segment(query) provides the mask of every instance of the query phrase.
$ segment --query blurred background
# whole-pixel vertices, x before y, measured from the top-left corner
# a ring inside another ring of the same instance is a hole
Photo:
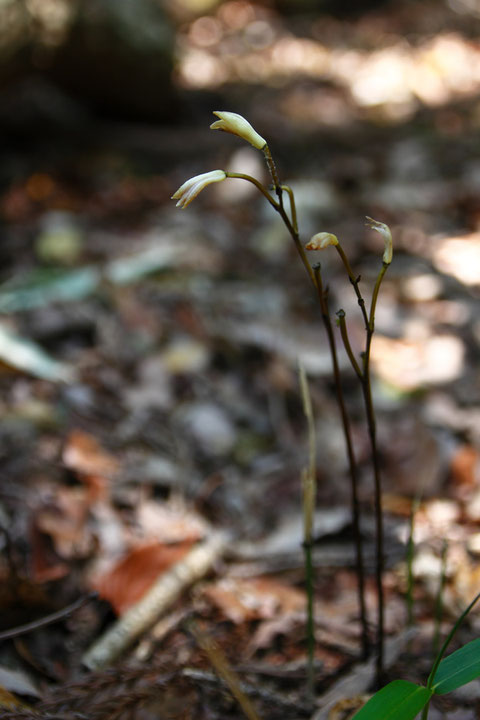
[[[386,507],[404,521],[406,504],[420,489],[432,503],[424,522],[438,542],[450,526],[463,543],[465,533],[478,539],[480,446],[479,301],[480,269],[480,1],[471,0],[0,0],[0,519],[5,580],[17,573],[42,589],[42,607],[75,597],[81,589],[101,586],[116,608],[125,606],[105,590],[104,574],[122,557],[155,539],[167,524],[164,505],[172,496],[188,497],[214,525],[229,524],[243,537],[262,537],[285,517],[299,513],[299,477],[306,458],[306,431],[298,389],[297,358],[301,358],[311,380],[317,422],[319,496],[322,507],[348,507],[349,491],[344,450],[330,377],[330,361],[315,300],[287,233],[252,186],[235,180],[209,187],[183,212],[169,198],[188,177],[217,168],[246,172],[268,182],[262,155],[237,137],[209,131],[215,109],[242,113],[268,141],[281,176],[296,192],[302,240],[321,230],[337,233],[368,295],[381,263],[382,238],[364,227],[365,214],[391,225],[395,258],[382,287],[373,357]],[[363,330],[355,299],[333,251],[320,257],[333,313],[343,307],[356,352],[362,350]],[[356,379],[342,358],[367,515],[371,500],[369,446]],[[470,600],[472,559],[456,549],[453,592]],[[26,596],[23,616],[17,587],[3,598],[2,622],[9,626],[33,613]],[[164,541],[178,543],[191,519],[171,528]],[[50,582],[60,587],[53,603]]]

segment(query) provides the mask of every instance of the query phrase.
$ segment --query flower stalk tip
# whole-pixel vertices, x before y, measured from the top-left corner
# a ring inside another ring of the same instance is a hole
[[[321,232],[316,234],[315,234],[305,246],[305,250],[322,250],[331,245],[338,245],[339,242],[337,237],[334,234],[326,232]]]
[[[387,225],[370,217],[366,216],[366,225],[380,234],[383,238],[385,243],[385,247],[383,255],[383,264],[388,265],[392,262],[393,252],[393,244],[391,232]]]
[[[266,140],[256,132],[250,123],[242,116],[236,113],[225,111],[214,111],[214,114],[220,119],[211,124],[210,129],[225,131],[238,136],[245,140],[258,149],[262,150],[267,144]]]
[[[185,209],[192,201],[207,185],[224,180],[227,176],[224,170],[216,170],[200,174],[189,179],[184,183],[180,187],[172,196],[171,199],[177,200],[176,206]]]

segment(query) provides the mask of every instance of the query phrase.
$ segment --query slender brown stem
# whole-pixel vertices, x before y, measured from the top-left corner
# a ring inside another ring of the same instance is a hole
[[[282,192],[283,188],[280,182],[278,174],[275,163],[271,154],[268,144],[265,144],[263,151],[267,166],[269,170],[278,199],[280,205],[283,209],[283,199]]]
[[[384,595],[383,588],[384,554],[382,499],[380,469],[376,436],[376,422],[371,389],[370,367],[371,347],[375,324],[375,312],[380,286],[388,266],[384,262],[378,275],[374,288],[369,313],[367,313],[365,302],[359,287],[360,276],[355,276],[342,247],[339,243],[336,247],[355,292],[365,325],[366,333],[366,344],[363,356],[363,370],[361,371],[355,359],[349,343],[345,327],[342,335],[347,353],[361,384],[371,448],[374,483],[374,500],[376,535],[376,573],[375,571],[378,605],[377,633],[376,652],[376,683],[379,687],[382,681],[383,669],[384,643]]]
[[[323,321],[329,344],[332,363],[337,402],[340,411],[349,466],[349,470],[351,481],[351,492],[352,516],[356,557],[357,589],[362,631],[362,654],[365,659],[370,653],[370,646],[368,628],[368,620],[365,601],[365,577],[363,555],[363,542],[360,525],[360,506],[358,492],[358,477],[357,466],[352,444],[350,421],[346,410],[334,334],[327,299],[327,293],[323,287],[320,264],[314,266],[317,289]]]
[[[362,382],[363,380],[362,372],[353,352],[348,335],[345,319],[345,313],[343,309],[341,309],[335,314],[337,314],[342,340],[349,359],[352,366],[357,375]]]
[[[294,243],[303,265],[312,283],[318,294],[324,323],[330,348],[337,401],[339,407],[347,452],[351,485],[353,526],[356,551],[356,568],[358,583],[358,597],[362,629],[362,654],[364,658],[368,656],[370,647],[365,599],[365,576],[363,558],[362,538],[360,527],[360,507],[358,495],[358,476],[356,460],[354,455],[350,423],[345,405],[342,387],[334,334],[326,300],[326,294],[319,284],[321,277],[318,268],[318,273],[313,271],[299,236],[294,195],[290,187],[281,185],[278,176],[274,162],[267,144],[263,151],[279,199],[278,203],[260,182],[251,176],[244,174],[226,172],[227,177],[243,179],[254,184],[272,206],[280,215]],[[358,286],[358,279],[355,279],[342,248],[341,255],[349,273],[349,277],[356,290],[359,303],[365,318],[366,327],[368,328],[368,320],[363,299],[359,293]],[[283,207],[282,189],[288,193],[290,202],[291,219]]]
[[[360,276],[355,276],[345,253],[339,242],[335,247],[338,252],[347,272],[350,281],[353,287],[364,319],[366,332],[368,332],[369,322],[369,318],[366,310],[364,298],[362,296],[359,288]]]
[[[298,225],[296,207],[293,190],[287,185],[282,185],[281,188],[287,192],[289,196],[290,203],[291,219],[294,230],[298,233]]]
[[[383,588],[384,554],[382,499],[380,469],[376,436],[376,423],[371,394],[371,387],[368,360],[369,356],[365,355],[365,368],[363,378],[362,387],[371,447],[374,482],[374,499],[376,534],[376,583],[378,604],[377,637],[376,648],[377,652],[376,661],[376,681],[377,687],[381,685],[383,673],[384,640],[384,593]]]
[[[0,632],[0,641],[20,636],[57,622],[64,619],[89,602],[97,597],[97,593],[92,592],[87,595],[78,599],[69,605],[60,610],[43,617],[39,619],[11,629]]]

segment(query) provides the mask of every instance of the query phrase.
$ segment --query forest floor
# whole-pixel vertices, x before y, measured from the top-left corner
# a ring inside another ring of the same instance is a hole
[[[348,469],[331,374],[331,363],[316,297],[281,221],[251,185],[233,179],[208,188],[183,212],[169,198],[186,178],[220,167],[266,179],[262,155],[236,138],[207,130],[216,109],[241,111],[268,141],[282,178],[295,190],[302,241],[321,230],[337,234],[368,299],[381,264],[383,239],[365,227],[365,215],[390,224],[395,255],[381,288],[372,353],[373,390],[383,484],[387,660],[386,677],[426,681],[436,645],[480,588],[480,375],[479,370],[480,188],[478,56],[466,15],[456,15],[438,3],[422,3],[415,20],[399,6],[351,20],[285,18],[245,2],[229,2],[213,16],[180,27],[178,77],[184,105],[183,119],[177,127],[161,128],[105,122],[73,144],[70,138],[12,146],[5,162],[17,179],[0,196],[3,230],[0,296],[0,550],[0,718],[241,718],[243,714],[218,671],[224,655],[262,720],[346,719],[345,700],[371,691],[372,666],[359,661],[360,635]],[[301,475],[308,462],[308,434],[298,379],[299,360],[308,375],[316,425],[318,494],[315,521],[315,703],[306,692],[306,614]],[[341,351],[340,362],[359,470],[368,617],[375,637],[375,532],[370,444],[358,381]],[[343,307],[355,352],[363,350],[364,328],[355,295],[332,247],[318,255],[333,317]],[[432,706],[430,720],[474,719],[480,711],[478,680]],[[412,508],[416,506],[414,538],[413,634],[407,634],[407,546]],[[153,615],[125,639],[119,620],[148,612],[140,601],[154,585],[157,590]],[[480,621],[475,609],[462,626],[453,648],[477,637]],[[390,67],[389,84],[371,89],[367,80],[381,61]],[[328,83],[315,76],[320,54],[331,69]]]

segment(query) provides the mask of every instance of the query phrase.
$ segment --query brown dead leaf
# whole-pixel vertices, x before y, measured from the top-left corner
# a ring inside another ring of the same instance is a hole
[[[47,536],[37,528],[34,521],[29,536],[31,550],[30,569],[31,578],[36,583],[49,582],[63,577],[67,575],[69,571],[68,564],[59,560],[51,548],[51,543]]]
[[[161,503],[156,500],[149,499],[140,503],[137,510],[137,524],[141,531],[142,535],[145,539],[156,540],[162,543],[169,544],[188,541],[193,542],[203,538],[207,531],[207,524],[199,515],[194,513],[180,498]]]
[[[269,620],[282,615],[290,615],[304,609],[305,605],[305,595],[301,591],[286,585],[274,579],[260,577],[251,579],[225,578],[205,588],[204,592],[208,598],[212,602],[234,623],[240,623],[252,620],[265,619]]]
[[[118,460],[112,455],[102,448],[97,439],[92,435],[80,430],[73,430],[68,437],[64,446],[62,458],[65,466],[77,472],[89,475],[110,477],[118,471],[119,467]]]
[[[40,508],[35,515],[35,527],[41,532],[51,537],[55,550],[59,556],[65,559],[89,557],[94,545],[94,538],[87,525],[87,521],[90,504],[90,491],[83,487],[61,487],[56,490],[55,500]]]
[[[452,458],[450,467],[451,477],[454,483],[465,488],[474,488],[478,481],[480,466],[480,457],[478,452],[472,445],[463,444],[457,449]]]
[[[174,564],[180,561],[192,546],[191,540],[170,546],[157,543],[151,543],[134,548],[128,555],[123,558],[107,573],[97,580],[93,589],[98,591],[103,598],[109,601],[118,615],[122,615],[126,610],[140,600],[161,574]]]

